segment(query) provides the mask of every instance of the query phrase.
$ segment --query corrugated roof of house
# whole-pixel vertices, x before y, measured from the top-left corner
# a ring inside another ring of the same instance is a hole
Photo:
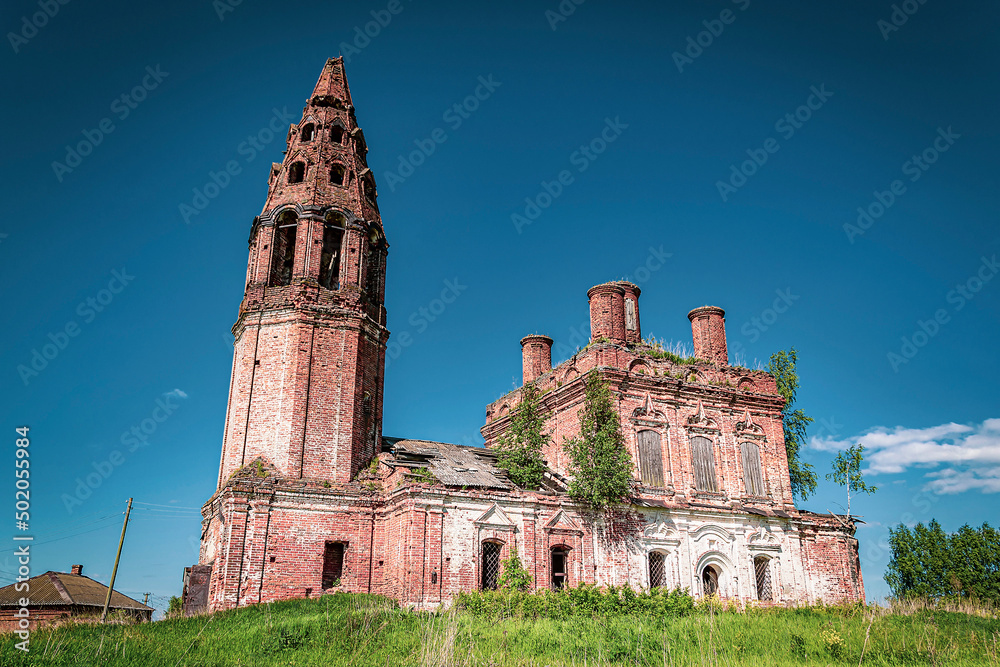
[[[0,588],[0,607],[9,606],[19,606],[19,600],[27,596],[30,600],[30,607],[53,605],[66,605],[103,607],[107,593],[108,587],[86,576],[50,571],[31,578],[27,582],[29,586],[28,591],[16,591],[16,583]],[[114,591],[111,598],[110,609],[118,609],[152,610],[154,609],[118,592]]]

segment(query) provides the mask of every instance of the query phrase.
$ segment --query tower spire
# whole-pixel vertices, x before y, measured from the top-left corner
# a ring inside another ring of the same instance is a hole
[[[384,280],[388,247],[376,201],[375,181],[366,162],[367,147],[353,110],[342,58],[327,59],[299,122],[289,127],[284,161],[272,165],[264,208],[252,225],[246,289],[234,329],[236,351],[219,483],[220,489],[233,472],[259,458],[276,468],[282,477],[316,478],[346,482],[377,452],[380,445],[385,347],[388,337],[384,304]]]

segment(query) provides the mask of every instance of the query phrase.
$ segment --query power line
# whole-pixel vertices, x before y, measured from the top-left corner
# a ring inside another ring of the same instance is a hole
[[[136,501],[135,504],[142,505],[157,507],[164,507],[174,509],[185,509],[196,510],[200,511],[202,509],[199,507],[191,507],[172,505],[167,505],[151,503]]]

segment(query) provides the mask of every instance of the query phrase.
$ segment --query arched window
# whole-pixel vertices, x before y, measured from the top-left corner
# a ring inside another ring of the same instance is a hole
[[[275,233],[272,255],[271,274],[270,285],[290,285],[293,273],[295,253],[297,225],[298,221],[297,216],[291,212],[286,212],[279,216]]]
[[[719,592],[719,574],[715,567],[709,565],[704,568],[702,575],[702,581],[703,593],[706,597],[714,595]]]
[[[745,485],[747,494],[753,496],[764,496],[765,494],[759,448],[758,444],[751,442],[744,442],[740,444],[741,454],[741,458],[744,475]]]
[[[342,144],[345,133],[344,129],[338,125],[334,125],[331,129],[330,134],[330,139],[332,143]]]
[[[339,289],[340,264],[341,248],[343,233],[343,228],[328,222],[324,227],[320,272],[320,285],[326,289],[335,290]]]
[[[665,558],[663,553],[659,552],[649,552],[648,557],[649,582],[651,588],[666,587],[666,577]]]
[[[341,164],[334,164],[331,169],[330,174],[330,182],[336,185],[344,185],[345,169]]]
[[[304,181],[305,165],[303,162],[295,162],[290,166],[288,174],[288,183],[298,183]]]
[[[311,123],[310,123],[303,126],[300,133],[300,138],[302,142],[308,142],[312,141],[314,134],[315,126]]]
[[[773,599],[770,568],[770,559],[765,556],[756,556],[753,561],[755,573],[757,593],[757,598],[762,601],[769,601]]]
[[[375,203],[376,195],[375,182],[370,174],[365,177],[363,187],[364,185],[364,193],[366,197],[371,203]]]
[[[664,487],[663,459],[660,434],[653,430],[642,430],[637,433],[637,441],[640,472],[642,481],[646,486]]]
[[[569,583],[568,572],[569,549],[564,546],[555,546],[550,549],[551,573],[551,586],[553,590],[561,590]]]
[[[501,544],[490,541],[483,541],[481,547],[481,590],[496,590],[497,588],[500,569],[500,564]]]
[[[718,491],[715,466],[714,447],[712,441],[702,436],[691,437],[692,463],[694,472],[695,482],[697,490],[714,492]]]

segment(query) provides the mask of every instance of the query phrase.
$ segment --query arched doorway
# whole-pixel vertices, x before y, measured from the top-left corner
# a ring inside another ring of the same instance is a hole
[[[703,592],[706,597],[718,594],[719,592],[719,571],[714,567],[710,565],[705,567],[702,573],[702,586]]]

